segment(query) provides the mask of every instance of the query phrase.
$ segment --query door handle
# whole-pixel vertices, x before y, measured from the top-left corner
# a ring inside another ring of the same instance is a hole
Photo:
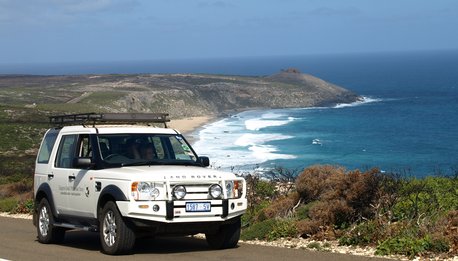
[[[68,180],[71,181],[75,180],[77,178],[75,176],[71,175],[72,176],[68,176]]]
[[[50,179],[54,178],[54,174],[48,174],[47,177],[48,175],[48,179]]]

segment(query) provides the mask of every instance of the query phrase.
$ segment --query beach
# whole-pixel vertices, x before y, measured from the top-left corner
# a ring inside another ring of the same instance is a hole
[[[168,125],[169,128],[171,128],[175,129],[184,135],[188,141],[192,144],[196,142],[196,138],[192,135],[193,132],[198,129],[209,123],[210,123],[216,119],[216,117],[210,116],[197,116],[195,117],[189,117],[181,119],[172,119]]]

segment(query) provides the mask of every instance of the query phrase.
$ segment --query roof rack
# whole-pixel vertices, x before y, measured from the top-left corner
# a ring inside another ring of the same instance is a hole
[[[145,123],[162,123],[167,129],[167,122],[170,122],[170,119],[167,119],[168,113],[84,113],[80,114],[72,114],[52,116],[49,116],[50,124],[60,126],[76,124],[90,124],[94,125],[97,123],[118,123],[122,124]]]

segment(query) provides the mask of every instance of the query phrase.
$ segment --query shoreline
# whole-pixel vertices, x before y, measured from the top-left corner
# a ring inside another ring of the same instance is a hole
[[[213,116],[194,116],[192,117],[188,117],[180,119],[173,119],[169,122],[168,127],[176,130],[183,134],[187,141],[192,145],[197,141],[198,141],[198,137],[196,135],[192,135],[198,130],[201,129],[206,125],[219,119],[221,117]]]

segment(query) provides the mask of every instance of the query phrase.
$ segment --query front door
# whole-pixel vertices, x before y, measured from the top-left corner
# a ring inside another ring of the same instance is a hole
[[[71,190],[71,192],[68,196],[68,209],[71,214],[82,217],[96,218],[96,210],[95,183],[92,176],[93,170],[77,168],[75,165],[69,173],[68,186]],[[75,157],[82,158],[93,158],[93,151],[91,144],[90,135],[84,134],[78,137],[76,149],[75,153]]]

